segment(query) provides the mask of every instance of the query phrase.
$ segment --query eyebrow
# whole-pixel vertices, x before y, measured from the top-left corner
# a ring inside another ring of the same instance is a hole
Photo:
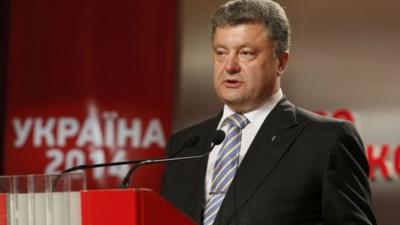
[[[247,47],[255,49],[258,47],[253,46],[255,45],[250,42],[245,42],[247,43],[244,43],[240,45],[239,45],[237,49],[241,49]],[[216,50],[218,48],[227,48],[225,49],[229,48],[225,46],[227,45],[219,44],[218,43],[213,46],[213,50]]]

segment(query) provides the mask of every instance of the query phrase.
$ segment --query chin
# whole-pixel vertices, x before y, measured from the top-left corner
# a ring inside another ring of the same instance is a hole
[[[242,101],[244,98],[244,93],[242,91],[234,89],[225,89],[220,92],[222,97],[222,98],[231,101]]]
[[[243,105],[243,98],[238,97],[234,97],[230,96],[231,97],[222,97],[222,101],[226,104],[232,108],[237,108],[239,106]]]
[[[238,96],[228,95],[222,95],[221,98],[224,102],[228,104],[228,103],[231,104],[237,104],[241,102],[242,102],[243,99],[242,98]]]

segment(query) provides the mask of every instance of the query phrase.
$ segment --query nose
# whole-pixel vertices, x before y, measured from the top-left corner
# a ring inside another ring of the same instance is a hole
[[[224,68],[227,73],[232,75],[237,73],[241,71],[240,65],[238,61],[238,57],[235,55],[230,55],[226,62],[225,67],[226,68]]]

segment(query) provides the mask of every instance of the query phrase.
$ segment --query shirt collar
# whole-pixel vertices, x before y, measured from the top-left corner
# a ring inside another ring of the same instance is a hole
[[[252,125],[256,126],[257,130],[259,129],[266,118],[279,101],[283,98],[283,93],[281,89],[280,89],[276,92],[262,104],[262,105],[255,109],[251,111],[244,114],[244,115],[250,122]],[[219,130],[222,126],[222,122],[229,116],[236,113],[236,112],[232,110],[229,106],[225,105],[224,106],[223,114],[219,123],[218,128]]]

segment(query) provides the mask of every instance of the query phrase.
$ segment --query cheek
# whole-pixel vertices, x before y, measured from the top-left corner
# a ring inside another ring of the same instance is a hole
[[[219,74],[221,74],[217,68],[215,67],[214,66],[213,76],[213,80],[214,88],[217,89],[220,85],[221,75]]]
[[[224,70],[224,64],[220,62],[215,62],[214,65],[214,72],[218,73],[222,73]]]
[[[214,81],[217,81],[222,79],[223,77],[223,73],[224,71],[222,66],[220,65],[222,64],[219,64],[215,63],[213,69],[213,77]]]
[[[271,85],[272,81],[271,77],[267,74],[260,71],[252,71],[254,72],[250,74],[246,74],[245,78],[244,76],[247,89],[252,93],[256,93],[263,92]]]
[[[246,85],[247,86],[245,86],[249,93],[253,93],[253,94],[258,92],[261,85],[260,84],[261,81],[258,79],[254,77],[251,77],[253,78],[247,80]]]
[[[263,73],[259,69],[252,67],[246,66],[248,67],[242,67],[243,80],[245,81],[246,86],[250,89],[256,89],[258,85],[259,86],[262,81],[263,83]]]

